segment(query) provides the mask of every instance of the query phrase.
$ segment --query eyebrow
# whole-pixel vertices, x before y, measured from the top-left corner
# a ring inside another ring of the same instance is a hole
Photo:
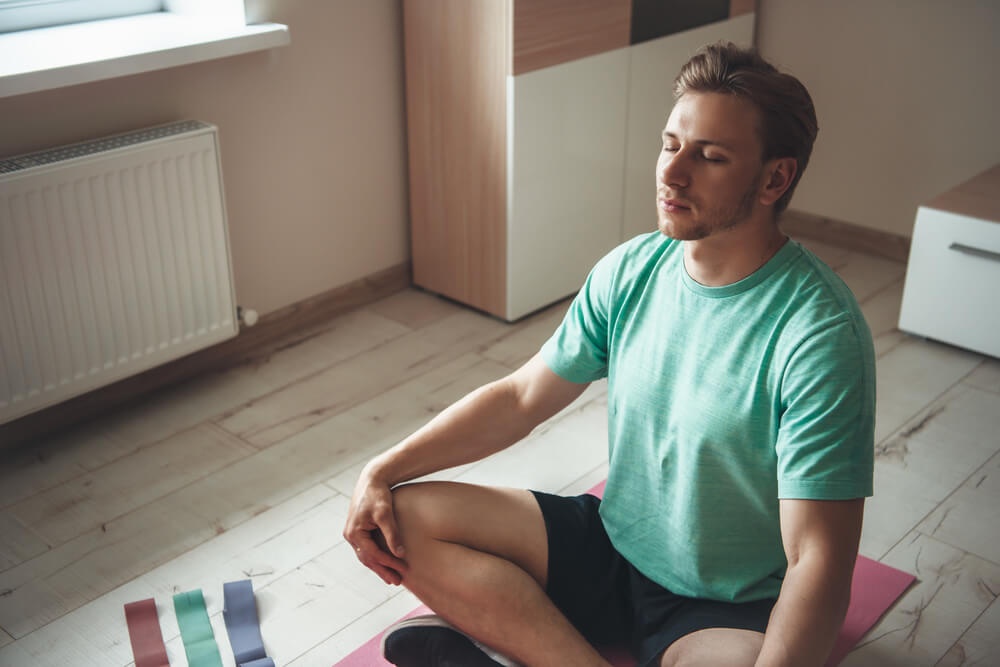
[[[733,151],[734,149],[728,144],[721,142],[702,139],[698,139],[693,142],[704,147],[705,145],[712,146],[716,146],[726,150]],[[665,130],[661,135],[664,140],[668,138],[678,140],[676,135]]]

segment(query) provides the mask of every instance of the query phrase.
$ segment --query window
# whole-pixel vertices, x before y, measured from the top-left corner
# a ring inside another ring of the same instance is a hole
[[[17,31],[43,27],[161,11],[163,7],[163,0],[0,0],[0,33]]]
[[[246,24],[245,0],[0,0],[0,98],[177,66],[282,46],[290,42],[287,26],[273,23]],[[40,17],[46,13],[48,26],[44,27]]]

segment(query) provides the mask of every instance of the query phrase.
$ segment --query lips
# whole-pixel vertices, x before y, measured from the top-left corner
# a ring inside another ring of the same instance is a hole
[[[663,211],[672,212],[685,211],[690,210],[691,205],[681,200],[670,198],[658,198],[658,204]]]

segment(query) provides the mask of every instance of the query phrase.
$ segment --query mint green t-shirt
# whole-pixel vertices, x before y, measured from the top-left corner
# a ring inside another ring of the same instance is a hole
[[[543,360],[561,377],[577,383],[608,377],[609,474],[600,513],[612,543],[641,573],[675,593],[700,598],[741,602],[777,596],[787,565],[779,527],[779,499],[851,499],[872,495],[875,385],[872,337],[853,295],[835,273],[801,245],[790,240],[759,270],[735,284],[713,288],[697,284],[683,266],[683,245],[655,231],[626,242],[598,261],[561,324],[542,349]]]

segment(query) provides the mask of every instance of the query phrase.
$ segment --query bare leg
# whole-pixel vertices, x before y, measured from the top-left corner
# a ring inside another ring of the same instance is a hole
[[[434,482],[404,486],[394,490],[394,505],[409,568],[402,583],[439,615],[471,636],[519,662],[534,667],[562,667],[566,665],[608,667],[608,663],[586,642],[543,592],[547,576],[547,539],[543,516],[532,494],[528,491],[475,486],[455,483]]]
[[[661,667],[689,667],[725,665],[730,667],[753,666],[763,645],[764,634],[749,630],[722,628],[711,628],[692,633],[677,640],[666,650],[661,660]]]

